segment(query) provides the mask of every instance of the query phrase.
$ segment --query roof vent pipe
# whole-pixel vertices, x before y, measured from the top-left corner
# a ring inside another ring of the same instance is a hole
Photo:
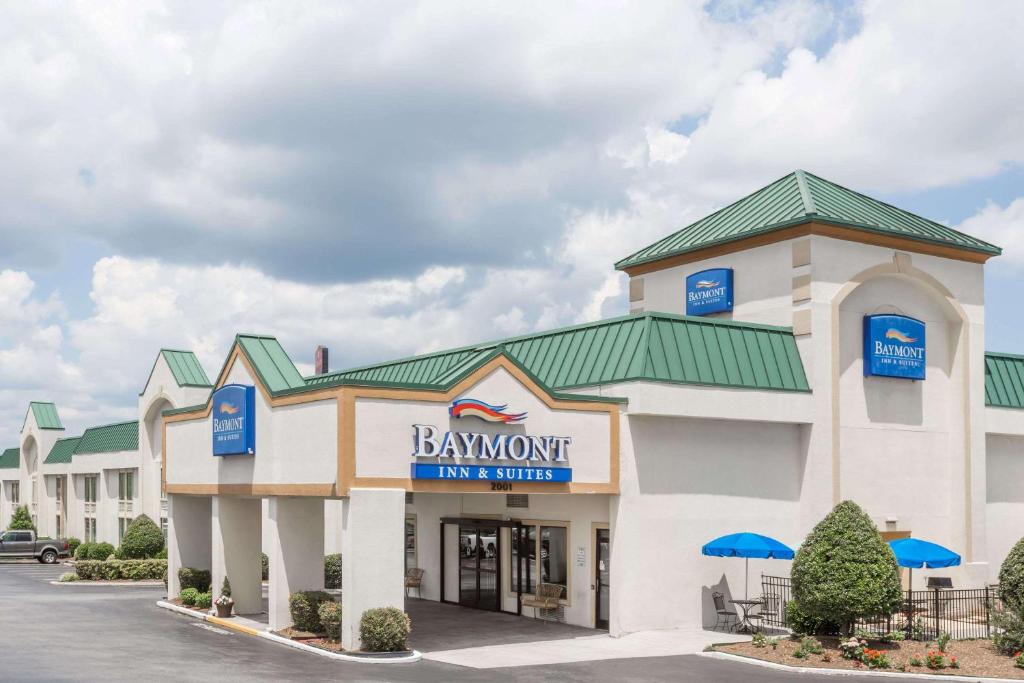
[[[315,375],[321,375],[329,372],[329,357],[328,348],[324,346],[317,346],[315,352]]]

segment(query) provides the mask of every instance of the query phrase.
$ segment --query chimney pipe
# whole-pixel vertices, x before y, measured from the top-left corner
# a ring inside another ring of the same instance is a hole
[[[324,346],[317,346],[315,352],[315,374],[319,375],[329,373],[329,355],[328,348]]]

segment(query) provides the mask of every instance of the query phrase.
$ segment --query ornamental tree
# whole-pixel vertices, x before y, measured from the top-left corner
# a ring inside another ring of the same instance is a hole
[[[27,506],[23,505],[16,508],[12,516],[8,529],[11,530],[35,530],[35,526],[32,520]]]
[[[1024,614],[1024,537],[1016,543],[1002,563],[999,575],[999,591],[1001,599],[1006,607],[1020,614]]]
[[[849,633],[857,619],[888,615],[897,611],[901,603],[901,589],[897,562],[892,550],[882,539],[876,526],[862,509],[852,501],[844,501],[835,507],[810,533],[797,553],[792,568],[793,597],[800,611],[809,616],[842,625],[844,632]]]
[[[163,535],[159,527],[146,514],[141,514],[131,522],[125,532],[121,542],[120,555],[123,559],[142,559],[151,558],[158,554],[164,545]]]

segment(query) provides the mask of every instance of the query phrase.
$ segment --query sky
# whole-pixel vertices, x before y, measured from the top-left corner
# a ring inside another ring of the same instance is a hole
[[[626,313],[625,276],[613,270],[613,262],[799,167],[1004,247],[986,268],[987,348],[1024,354],[1019,304],[1024,297],[1024,4],[1015,0],[863,2],[516,2],[133,2],[9,3],[0,13],[0,446],[15,445],[29,400],[54,400],[69,432],[136,416],[138,395],[160,347],[194,350],[211,377],[219,370],[236,332],[276,334],[303,372],[311,372],[314,346],[328,345],[334,369]]]

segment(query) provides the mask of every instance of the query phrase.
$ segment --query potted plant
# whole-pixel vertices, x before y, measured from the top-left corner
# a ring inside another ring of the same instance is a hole
[[[231,618],[234,602],[231,596],[231,589],[229,580],[226,575],[223,581],[220,595],[214,602],[215,609],[219,618]]]

